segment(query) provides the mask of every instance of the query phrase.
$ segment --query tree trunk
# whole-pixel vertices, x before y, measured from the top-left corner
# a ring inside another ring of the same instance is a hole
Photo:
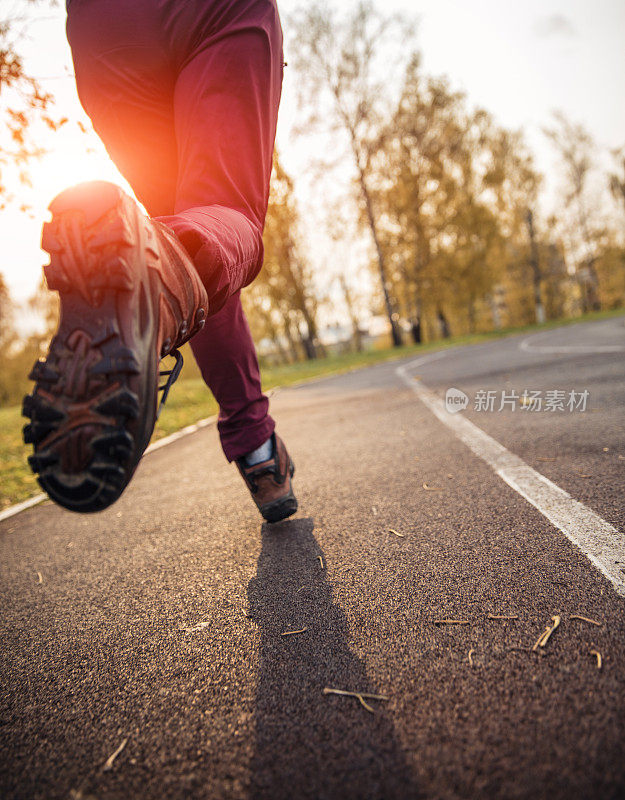
[[[540,270],[538,250],[535,238],[535,234],[533,222],[533,212],[528,208],[527,215],[527,220],[530,242],[530,265],[532,269],[533,279],[533,286],[535,310],[535,321],[541,325],[545,320],[545,312],[541,297],[541,282],[542,276]]]
[[[393,346],[398,347],[402,345],[402,341],[401,334],[396,322],[391,300],[389,295],[385,261],[377,230],[371,199],[363,171],[359,168],[359,182],[366,209],[368,222],[376,250],[380,277],[384,298],[386,313],[391,327],[391,331]]]
[[[416,317],[411,320],[411,335],[414,343],[419,345],[422,341],[421,323],[420,318]]]
[[[291,328],[291,322],[287,316],[283,316],[283,322],[284,334],[287,339],[291,353],[293,362],[296,362],[300,360],[300,355],[297,349],[294,338]]]
[[[415,313],[411,321],[411,335],[415,344],[422,344],[422,315],[421,311],[422,305],[421,301],[420,274],[420,262],[418,266],[419,272],[419,277],[416,281],[416,286],[414,298],[414,303]]]
[[[353,299],[346,280],[344,276],[340,274],[339,280],[344,297],[352,327],[352,337],[356,351],[360,353],[363,349],[362,335],[359,327],[359,323],[355,309]]]
[[[448,322],[442,310],[438,308],[437,313],[437,318],[439,323],[440,329],[441,337],[446,339],[450,337],[450,330]],[[473,308],[472,303],[470,307],[471,312],[470,314],[470,318],[474,316],[473,312]],[[473,320],[470,325],[473,329]]]
[[[300,340],[304,349],[305,355],[307,360],[314,360],[317,358],[317,354],[313,338],[309,335],[304,335],[300,333]]]
[[[281,340],[282,337],[271,319],[270,315],[265,315],[265,323],[270,337],[279,354],[281,363],[288,364],[291,360],[288,353],[284,347]]]
[[[304,302],[302,310],[302,314],[307,327],[310,344],[315,354],[313,358],[321,357],[325,358],[327,355],[325,348],[319,339],[316,321],[313,315],[309,311]]]

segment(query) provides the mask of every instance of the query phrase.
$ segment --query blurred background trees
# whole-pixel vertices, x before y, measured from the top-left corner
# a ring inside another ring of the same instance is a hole
[[[33,159],[41,156],[45,150],[38,144],[36,132],[37,125],[44,125],[47,129],[56,131],[68,121],[54,113],[54,96],[42,89],[39,81],[26,71],[18,46],[28,27],[28,15],[23,13],[25,5],[55,4],[55,0],[23,0],[22,4],[5,4],[0,10],[0,109],[4,122],[4,132],[0,140],[0,212],[9,202],[19,202],[8,187],[7,175],[16,177],[17,184],[30,185],[29,166]],[[25,336],[19,335],[15,322],[17,308],[11,297],[4,278],[0,272],[0,405],[15,402],[20,399],[27,384],[27,374],[56,325],[57,309],[56,298],[48,293],[42,282],[37,292],[27,305],[42,320],[38,333]],[[28,206],[20,202],[20,209],[25,213]]]
[[[243,301],[255,340],[274,343],[283,361],[297,361],[303,356],[312,360],[323,353],[323,346],[319,340],[317,317],[321,297],[315,291],[310,263],[304,258],[299,243],[299,221],[292,178],[283,170],[276,150],[274,161],[268,210],[263,238],[264,248],[264,263],[260,274],[243,295]]]
[[[40,123],[52,130],[57,130],[68,122],[67,118],[54,114],[54,98],[50,93],[43,90],[39,81],[27,72],[19,51],[19,44],[28,26],[28,16],[22,13],[24,5],[57,4],[55,0],[21,0],[21,4],[13,3],[0,9],[0,105],[6,134],[0,140],[0,211],[14,195],[9,191],[5,177],[5,172],[16,172],[18,181],[25,185],[30,183],[28,167],[31,160],[43,154],[43,150],[32,130]]]

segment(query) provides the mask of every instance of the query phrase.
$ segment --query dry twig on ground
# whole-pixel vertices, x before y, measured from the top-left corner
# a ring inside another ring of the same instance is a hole
[[[590,651],[590,655],[594,655],[596,657],[597,663],[597,667],[600,671],[602,668],[602,657],[599,651],[595,650],[596,649],[591,649]]]
[[[603,623],[594,620],[584,616],[576,614],[570,615],[570,619],[575,619],[583,621],[591,624],[597,626],[601,627]]]
[[[332,694],[336,695],[352,697],[358,699],[362,706],[371,713],[374,713],[374,709],[365,702],[365,698],[375,700],[385,701],[389,699],[388,696],[365,693],[354,692],[326,687],[322,690],[324,695],[328,695]]]
[[[539,647],[544,648],[546,645],[550,637],[560,624],[561,617],[557,615],[551,617],[553,622],[552,626],[547,626],[545,630],[541,635],[534,645],[532,650],[536,652]]]
[[[118,747],[107,760],[103,766],[101,771],[107,771],[111,769],[115,760],[122,751],[127,744],[128,738],[125,738]]]

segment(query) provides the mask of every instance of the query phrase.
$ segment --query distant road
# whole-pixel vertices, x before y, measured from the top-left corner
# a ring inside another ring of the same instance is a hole
[[[276,527],[262,526],[237,473],[221,456],[214,428],[206,428],[147,455],[120,502],[97,516],[76,516],[47,503],[0,523],[0,581],[3,609],[0,625],[0,797],[5,798],[456,798],[615,798],[625,796],[625,598],[620,594],[625,566],[625,318],[620,316],[384,364],[278,392],[272,409],[295,460],[300,515]],[[467,395],[467,409],[451,415],[443,406],[450,387]],[[383,696],[386,700],[363,698],[374,714],[353,697],[322,693],[324,687]],[[556,616],[560,620],[544,647],[532,648]],[[493,410],[480,410],[480,398],[493,398]],[[571,390],[578,407],[568,410]]]

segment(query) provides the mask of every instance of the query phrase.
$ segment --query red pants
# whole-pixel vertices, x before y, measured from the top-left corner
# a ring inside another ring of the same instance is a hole
[[[202,332],[190,342],[198,365],[220,408],[218,427],[224,452],[230,461],[260,446],[272,433],[275,425],[268,413],[268,399],[262,394],[257,357],[240,300],[240,289],[252,281],[263,263],[262,233],[265,219],[283,67],[282,34],[275,0],[70,0],[67,28],[80,100],[109,153],[151,216],[157,216],[175,231],[191,255],[209,294],[210,315]]]

